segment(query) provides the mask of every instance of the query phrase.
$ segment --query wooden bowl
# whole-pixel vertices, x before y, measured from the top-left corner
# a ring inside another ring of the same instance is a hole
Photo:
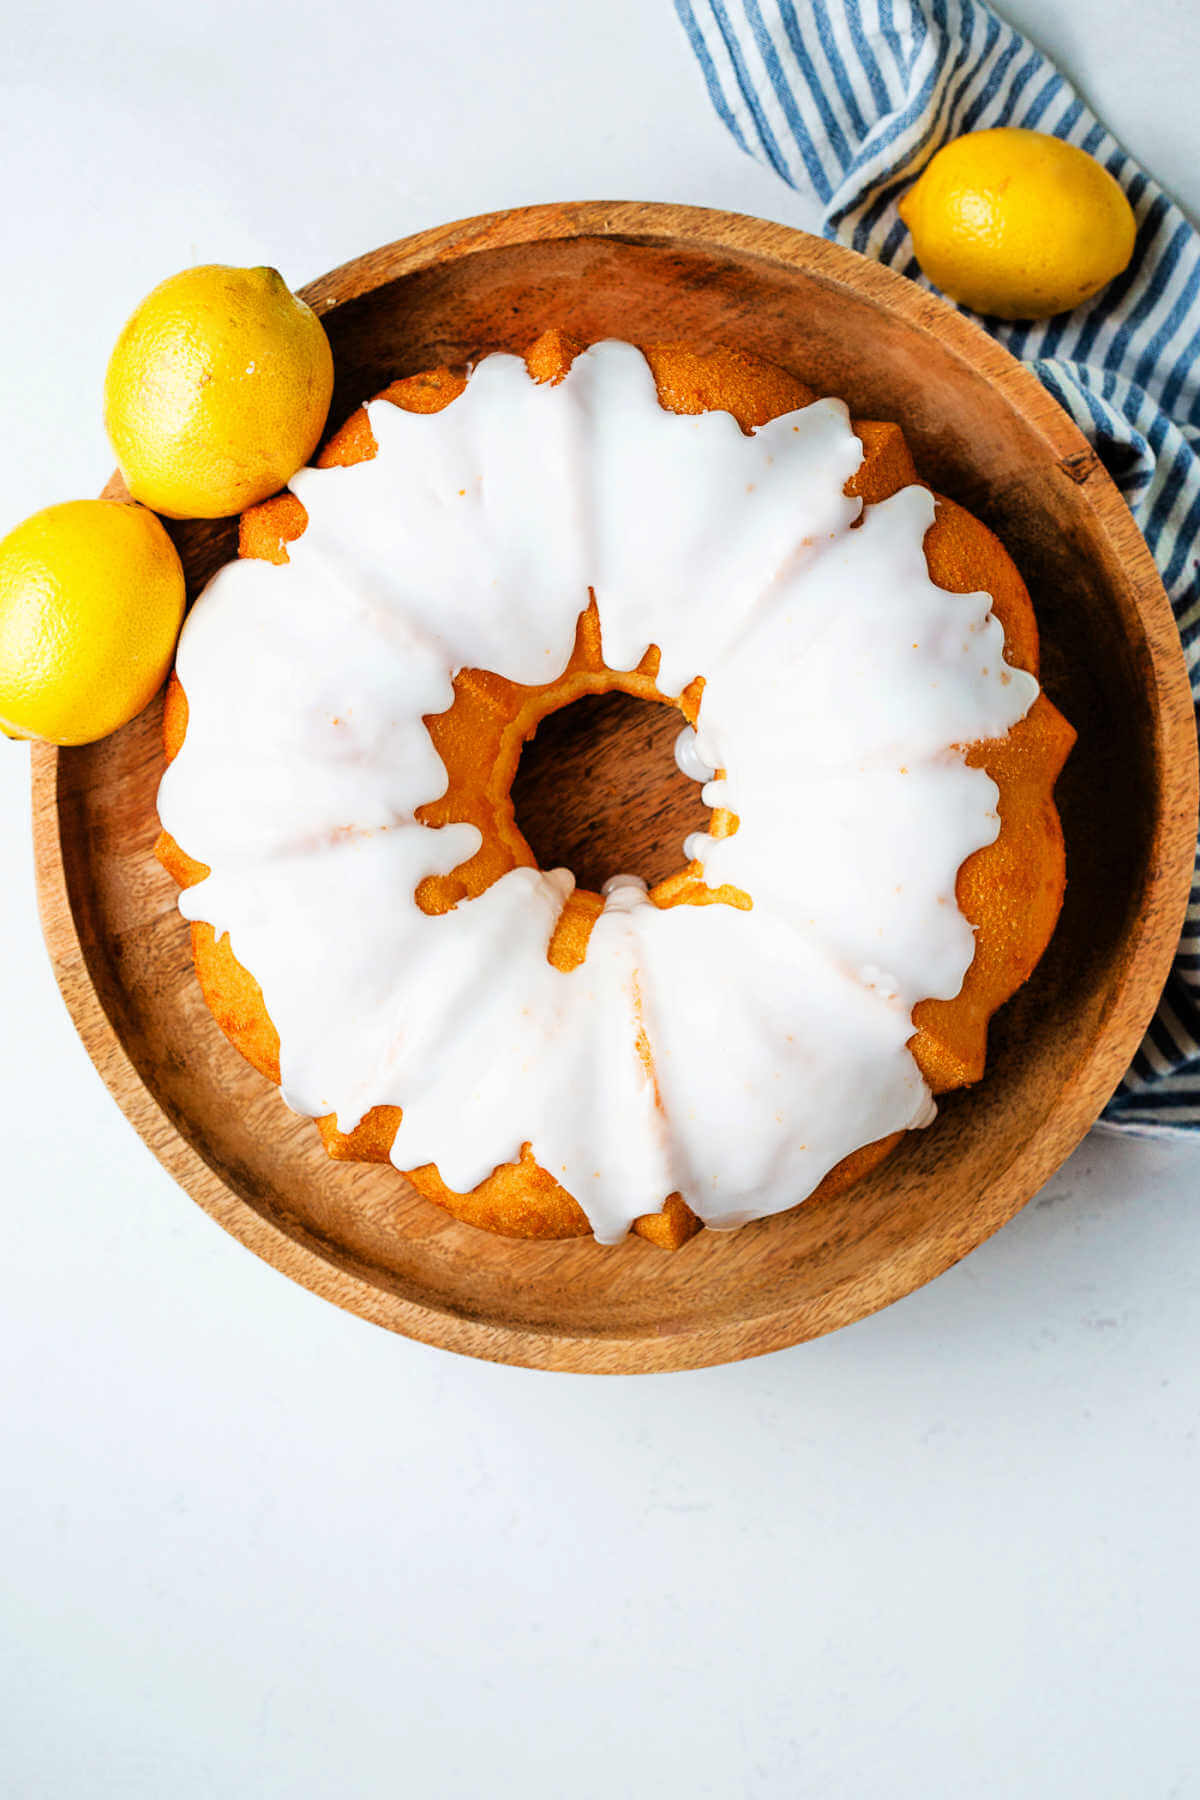
[[[1043,630],[1045,687],[1080,732],[1059,792],[1069,854],[1069,893],[1056,935],[1033,979],[995,1020],[985,1082],[942,1103],[941,1117],[859,1188],[727,1235],[702,1234],[673,1256],[633,1238],[612,1250],[586,1239],[547,1244],[505,1240],[456,1224],[386,1167],[331,1164],[316,1135],[228,1045],[201,1000],[173,885],[152,857],[161,756],[157,704],[115,737],[83,749],[34,751],[34,831],[44,929],[63,995],[94,1061],[133,1124],[190,1195],[256,1254],[336,1303],[409,1336],[466,1353],[530,1366],[610,1372],[665,1370],[727,1361],[793,1344],[864,1316],[939,1274],[1008,1220],[1075,1146],[1116,1086],[1155,1007],[1181,926],[1195,847],[1197,746],[1179,638],[1152,561],[1124,503],[1076,428],[1026,370],[971,322],[906,280],[848,251],[777,224],[678,206],[583,204],[522,209],[447,226],[373,252],[310,285],[305,296],[324,315],[339,374],[331,425],[393,377],[496,347],[520,348],[551,324],[587,341],[607,336],[738,345],[788,367],[816,389],[843,397],[857,416],[901,421],[923,474],[996,528],[1030,584]],[[632,820],[588,771],[599,757],[613,793],[623,785],[618,761],[643,772],[654,725],[621,707],[557,724],[556,750],[592,789],[591,833],[615,866],[654,867],[695,820],[695,789],[672,786],[665,754]],[[553,855],[566,827],[543,760],[523,773],[519,805],[539,850]],[[234,548],[233,526],[181,526],[177,534],[193,591]]]

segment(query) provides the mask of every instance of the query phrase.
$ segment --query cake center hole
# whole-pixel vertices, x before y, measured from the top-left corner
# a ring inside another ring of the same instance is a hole
[[[674,760],[674,743],[686,721],[676,707],[615,692],[585,697],[547,716],[523,751],[512,791],[516,821],[542,869],[570,868],[579,887],[599,892],[606,880],[617,874],[638,875],[652,886],[684,866],[683,840],[693,831],[706,831],[711,815],[701,800],[701,786],[680,772]]]

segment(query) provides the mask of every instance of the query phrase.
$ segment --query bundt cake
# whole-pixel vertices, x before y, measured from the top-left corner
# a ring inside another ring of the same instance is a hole
[[[396,382],[349,419],[286,493],[243,515],[239,560],[219,572],[191,610],[166,702],[159,858],[179,883],[203,995],[227,1037],[318,1128],[332,1158],[395,1162],[421,1193],[467,1223],[526,1238],[641,1236],[674,1248],[704,1224],[726,1229],[856,1181],[935,1111],[931,1096],[982,1076],[989,1017],[1030,975],[1052,932],[1064,894],[1064,852],[1051,790],[1074,733],[1037,686],[1038,634],[1027,590],[999,541],[974,517],[921,485],[898,426],[858,421],[778,368],[734,351],[604,342],[586,350],[549,331],[521,359],[495,353],[466,373],[440,368]],[[546,715],[581,696],[616,689],[680,709],[680,766],[705,782],[710,828],[688,840],[680,870],[652,890],[623,879],[603,895],[577,890],[568,871],[540,871],[515,821],[509,793],[523,745]]]

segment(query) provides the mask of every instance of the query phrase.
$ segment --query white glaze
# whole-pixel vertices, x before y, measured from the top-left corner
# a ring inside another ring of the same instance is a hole
[[[677,1190],[710,1226],[730,1226],[795,1205],[848,1152],[933,1116],[932,1100],[907,1047],[915,1002],[957,993],[975,946],[953,897],[958,867],[998,831],[995,785],[954,747],[1006,732],[1032,704],[1037,683],[1003,663],[1003,637],[986,595],[950,596],[930,583],[921,546],[934,502],[916,487],[866,511],[842,492],[863,454],[841,403],[825,399],[745,436],[726,413],[682,417],[660,410],[647,364],[631,346],[607,342],[585,353],[558,387],[534,384],[517,358],[489,356],[445,412],[419,417],[380,401],[368,408],[378,456],[351,469],[301,471],[293,483],[310,521],[283,567],[244,561],[223,568],[191,611],[177,668],[189,701],[188,737],[159,789],[163,825],[212,874],[180,897],[185,917],[209,921],[258,980],[280,1037],[284,1097],[297,1110],[351,1127],[375,1104],[404,1108],[392,1158],[403,1169],[434,1162],[451,1188],[468,1190],[524,1146],[577,1197],[605,1243]],[[729,839],[690,838],[709,884],[741,887],[754,905],[655,908],[638,878],[613,878],[581,968],[558,972],[545,954],[572,877],[519,869],[443,917],[422,914],[413,895],[424,876],[451,871],[479,846],[473,826],[421,827],[414,811],[446,790],[446,774],[421,720],[449,706],[457,670],[481,666],[527,684],[555,678],[565,665],[592,588],[608,664],[629,670],[657,643],[663,692],[706,678],[695,738],[676,752],[705,794],[741,820]]]
[[[705,783],[713,778],[715,770],[703,762],[698,753],[695,729],[687,724],[679,733],[674,742],[674,759],[680,771],[694,781]]]

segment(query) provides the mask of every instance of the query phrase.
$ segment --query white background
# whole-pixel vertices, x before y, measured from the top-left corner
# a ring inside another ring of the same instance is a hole
[[[1197,1698],[1200,1148],[1093,1137],[1012,1227],[933,1286],[839,1336],[755,1363],[693,1375],[601,1381],[482,1366],[393,1338],[300,1291],[224,1236],[162,1173],[100,1086],[56,995],[35,924],[24,749],[0,746],[0,1082],[4,1124],[0,1494],[0,1793],[26,1800],[330,1800],[369,1795],[595,1800],[621,1795],[1144,1800],[1200,1794]],[[442,220],[509,204],[583,197],[681,199],[812,224],[812,207],[738,153],[716,121],[667,0],[332,4],[14,7],[0,64],[2,531],[36,506],[98,490],[109,469],[98,395],[110,341],[140,294],[172,270],[202,260],[275,263],[296,284],[366,248]],[[1019,0],[1007,13],[1040,35],[1117,133],[1197,214],[1200,18],[1189,0]]]

